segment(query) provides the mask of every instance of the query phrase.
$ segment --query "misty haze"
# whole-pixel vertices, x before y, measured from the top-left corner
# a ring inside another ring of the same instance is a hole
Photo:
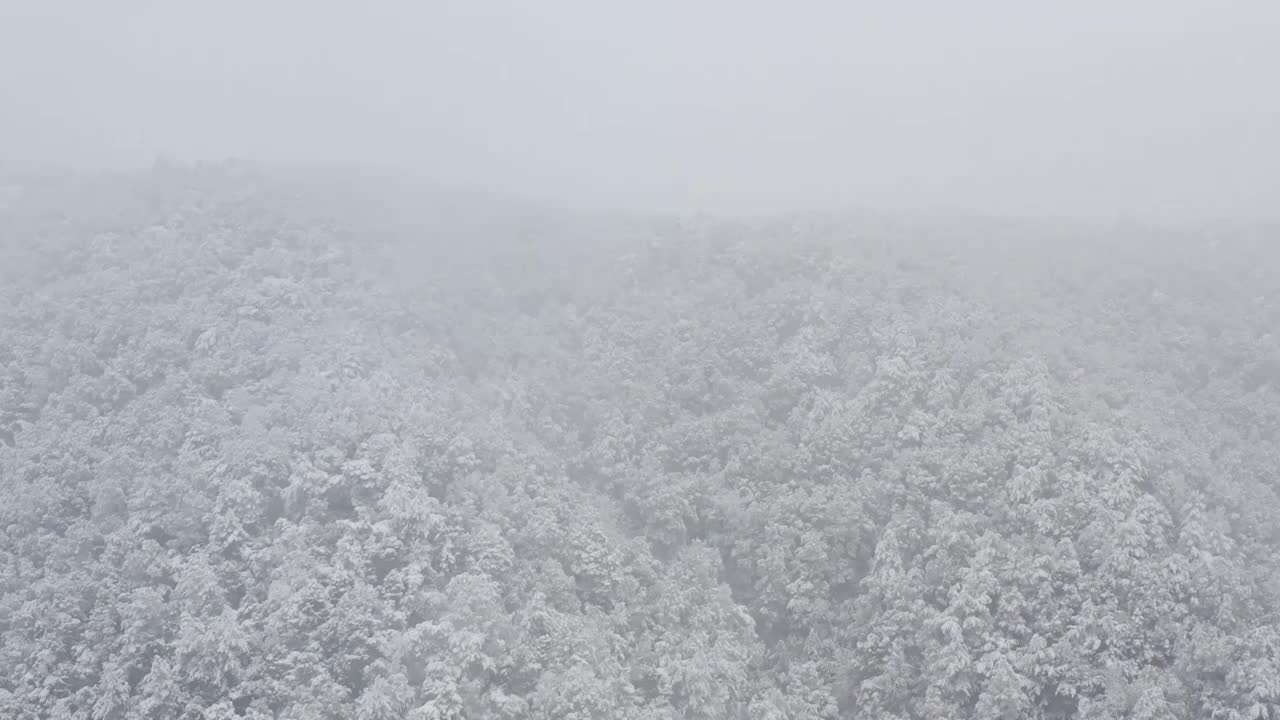
[[[942,719],[1280,720],[1280,91],[1280,4],[1165,2],[678,3],[319,1],[0,1],[0,720],[421,720]]]

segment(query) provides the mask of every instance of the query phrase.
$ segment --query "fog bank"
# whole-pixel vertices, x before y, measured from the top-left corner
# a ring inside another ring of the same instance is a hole
[[[743,213],[860,207],[903,209],[951,208],[1008,214],[1126,217],[1151,221],[1275,218],[1280,204],[1280,93],[1280,6],[1266,2],[1015,3],[1010,1],[887,3],[660,2],[629,4],[555,0],[548,2],[277,2],[165,3],[145,0],[99,3],[56,1],[2,4],[0,18],[0,165],[128,166],[146,164],[159,152],[184,160],[236,157],[275,164],[347,163],[405,168],[436,181],[514,191],[570,206]]]

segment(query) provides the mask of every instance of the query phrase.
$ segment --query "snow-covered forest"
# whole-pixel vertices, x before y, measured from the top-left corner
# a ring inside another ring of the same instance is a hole
[[[554,212],[494,198],[426,190],[386,178],[324,179],[219,165],[88,176],[26,175],[0,185],[0,719],[47,719],[783,719],[1086,718],[1270,720],[1280,717],[1280,255],[1276,233],[1237,228],[1182,232],[954,217],[802,215],[751,220]]]

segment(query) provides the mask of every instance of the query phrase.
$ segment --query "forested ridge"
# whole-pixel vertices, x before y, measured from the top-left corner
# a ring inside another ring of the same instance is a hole
[[[0,204],[0,718],[414,718],[885,718],[1275,719],[1280,717],[1280,257],[1276,235],[1242,229],[1180,233],[954,217],[818,216],[741,220],[550,212],[473,196],[208,165],[95,176],[35,175],[10,182]]]

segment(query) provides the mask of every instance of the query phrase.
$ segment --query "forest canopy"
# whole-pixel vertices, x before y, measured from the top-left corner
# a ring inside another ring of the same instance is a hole
[[[1181,232],[952,216],[806,215],[747,220],[552,211],[492,197],[427,189],[393,178],[290,175],[219,164],[89,176],[27,174],[0,183],[0,718],[190,718],[400,719],[951,718],[1280,718],[1280,241],[1271,229],[1221,228]]]

